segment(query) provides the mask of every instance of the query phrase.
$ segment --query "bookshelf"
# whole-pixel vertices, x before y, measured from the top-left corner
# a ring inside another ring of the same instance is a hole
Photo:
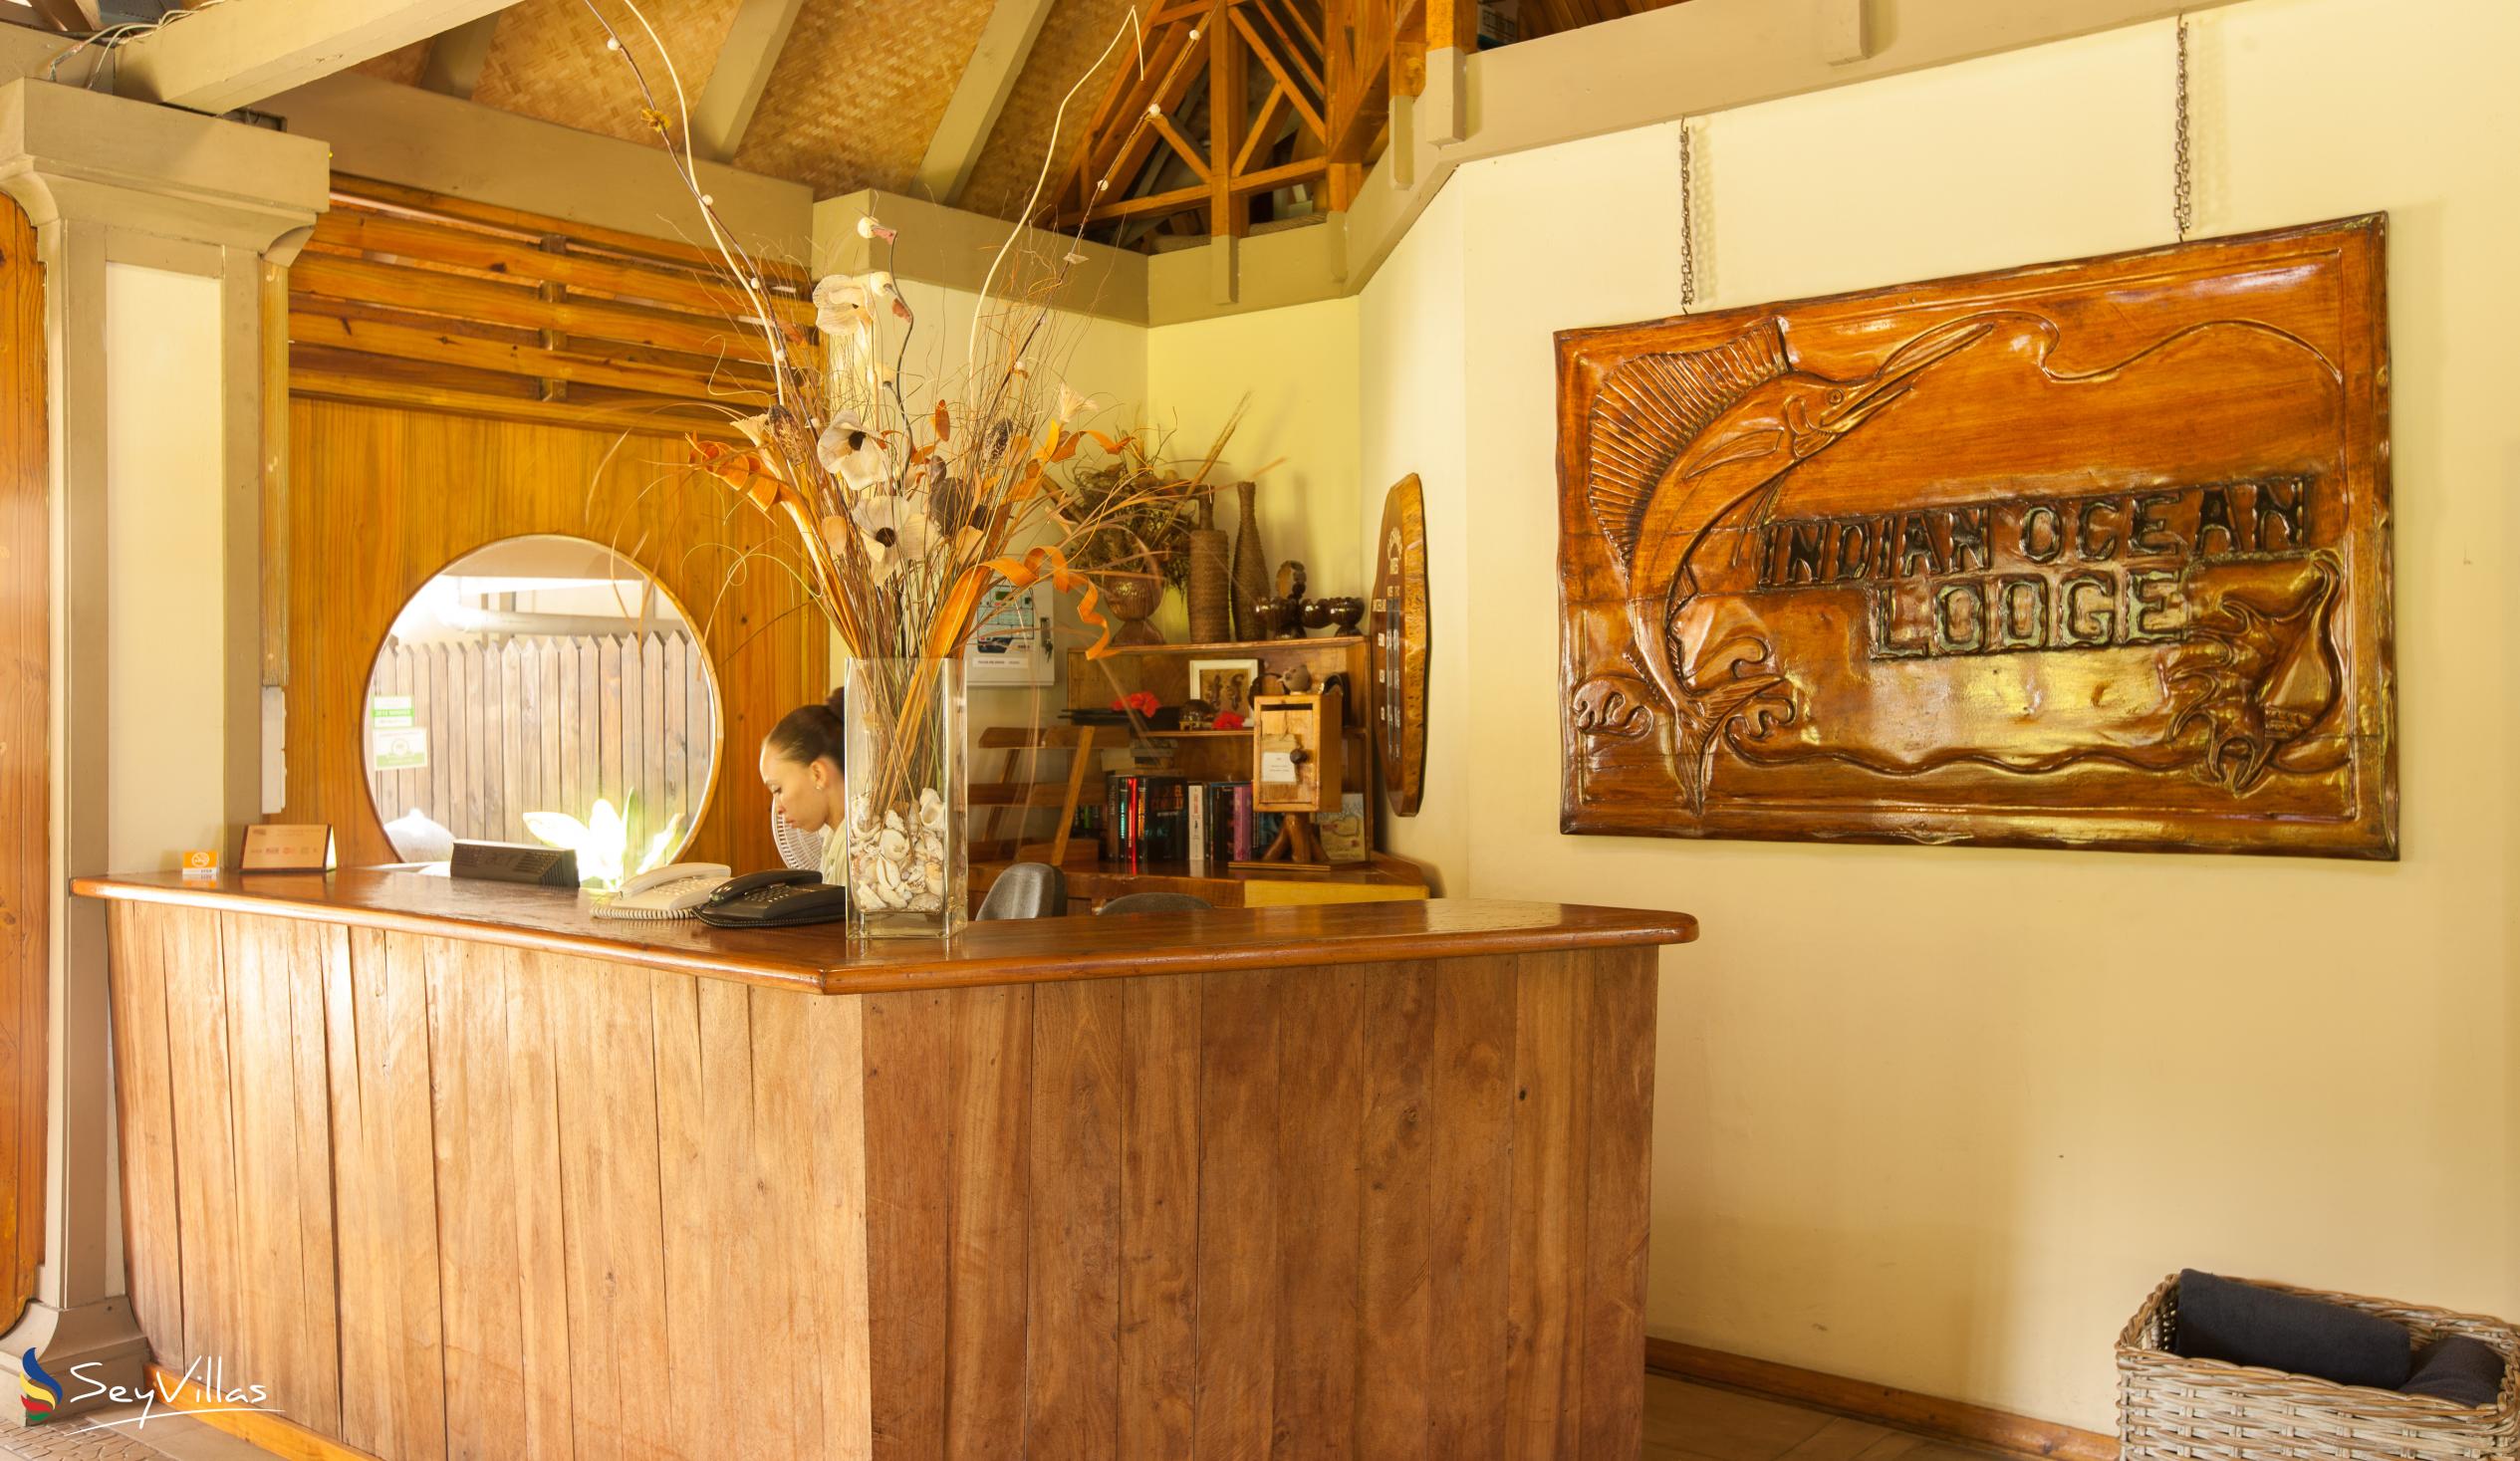
[[[1105,710],[1124,695],[1148,691],[1163,706],[1178,706],[1188,698],[1190,663],[1204,658],[1257,660],[1263,674],[1287,674],[1300,667],[1310,671],[1317,687],[1336,674],[1346,689],[1342,731],[1349,744],[1343,759],[1342,792],[1362,794],[1368,862],[1339,864],[1327,871],[1214,869],[1213,875],[1192,876],[1180,865],[1134,871],[1102,862],[1090,839],[1076,839],[1063,861],[1073,895],[1097,899],[1132,890],[1162,889],[1191,892],[1223,907],[1427,896],[1424,876],[1414,863],[1370,851],[1376,846],[1378,814],[1371,732],[1373,705],[1367,641],[1362,635],[1324,635],[1295,639],[1127,646],[1100,660],[1089,660],[1082,649],[1070,649],[1065,680],[1067,709]],[[1151,731],[1141,737],[1123,726],[1098,726],[1092,755],[1104,769],[1160,772],[1195,782],[1251,779],[1255,729]],[[1084,800],[1099,804],[1103,777],[1090,770],[1083,778]],[[982,862],[973,868],[976,893],[1003,864]]]

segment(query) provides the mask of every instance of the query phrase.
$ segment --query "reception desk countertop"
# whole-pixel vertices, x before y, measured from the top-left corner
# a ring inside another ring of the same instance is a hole
[[[221,873],[215,880],[162,872],[78,879],[73,891],[102,899],[210,907],[602,958],[656,969],[820,993],[868,993],[1121,976],[1682,943],[1695,938],[1696,921],[1686,914],[1526,902],[1459,899],[1251,908],[1129,916],[1125,924],[1087,916],[970,924],[955,940],[855,940],[838,923],[763,930],[720,930],[689,920],[626,920],[595,917],[585,896],[557,889],[382,870],[346,870],[326,875]]]

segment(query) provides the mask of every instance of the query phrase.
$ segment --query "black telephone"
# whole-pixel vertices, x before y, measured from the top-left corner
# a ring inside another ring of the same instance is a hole
[[[848,909],[847,893],[843,887],[822,883],[815,869],[780,869],[737,876],[719,886],[691,912],[701,923],[724,928],[757,928],[830,922],[845,917]]]

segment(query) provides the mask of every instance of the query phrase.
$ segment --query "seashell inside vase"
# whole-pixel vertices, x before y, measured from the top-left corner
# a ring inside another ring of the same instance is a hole
[[[1148,645],[1164,643],[1162,635],[1148,621],[1160,606],[1166,584],[1161,575],[1148,573],[1101,572],[1092,576],[1103,597],[1102,608],[1119,625],[1112,636],[1115,645]]]

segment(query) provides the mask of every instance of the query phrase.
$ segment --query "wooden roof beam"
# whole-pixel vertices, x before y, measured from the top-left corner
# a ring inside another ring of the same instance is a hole
[[[495,11],[434,37],[417,84],[425,89],[462,100],[471,100],[497,31],[501,14]]]
[[[744,0],[728,31],[706,85],[691,112],[689,143],[693,152],[708,161],[731,162],[744,137],[802,7],[802,0]]]
[[[102,28],[101,0],[30,0],[31,6],[41,18],[58,31],[74,35],[85,35]]]
[[[930,142],[917,174],[917,184],[936,200],[949,206],[957,203],[1049,14],[1054,0],[997,0]]]
[[[118,90],[126,96],[216,116],[244,107],[501,10],[515,0],[228,0],[131,39],[116,50]]]

